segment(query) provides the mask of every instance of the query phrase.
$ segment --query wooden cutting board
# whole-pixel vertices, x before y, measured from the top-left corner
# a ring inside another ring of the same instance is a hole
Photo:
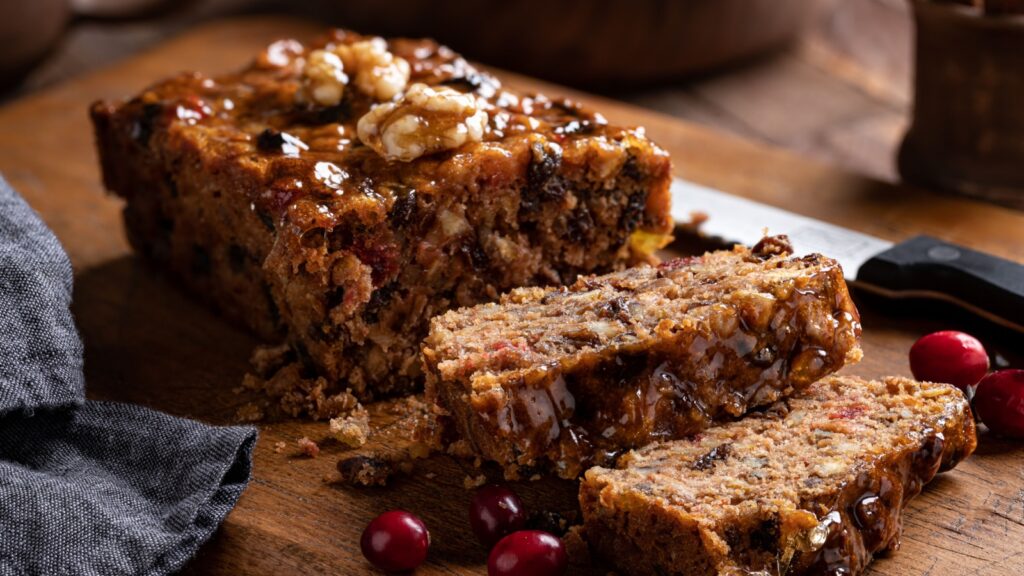
[[[92,100],[132,95],[151,81],[185,69],[217,74],[243,65],[267,42],[284,36],[309,37],[318,27],[277,17],[213,23],[114,66],[0,108],[0,170],[54,229],[70,254],[76,274],[74,311],[86,345],[86,370],[90,397],[132,402],[215,423],[228,423],[245,398],[233,393],[245,371],[254,339],[188,299],[130,253],[121,227],[119,201],[103,193],[85,109]],[[486,552],[475,543],[466,520],[470,495],[462,480],[482,473],[470,464],[438,456],[421,464],[416,475],[398,480],[386,488],[356,489],[325,483],[342,449],[326,441],[318,459],[298,457],[295,442],[299,437],[325,438],[325,424],[289,421],[263,425],[256,449],[253,482],[217,534],[185,571],[191,574],[359,574],[371,571],[360,555],[357,539],[366,523],[377,513],[400,506],[425,519],[434,537],[429,561],[418,574],[484,574]],[[570,95],[601,110],[612,122],[645,125],[650,135],[673,154],[677,173],[691,180],[893,240],[924,232],[1024,262],[1024,213],[872,181],[647,111],[503,73],[501,78],[520,87]],[[902,551],[873,563],[871,575],[1023,574],[1024,566],[1024,446],[983,436],[977,455],[954,471],[939,478],[908,509]],[[1009,361],[1024,366],[1013,352],[1024,350],[1020,336],[986,328],[948,310],[889,304],[856,294],[864,315],[864,361],[848,371],[860,375],[908,374],[907,349],[918,335],[941,328],[968,328]],[[532,509],[572,510],[576,488],[571,481],[545,480],[515,486]],[[579,573],[606,574],[604,566],[575,566]],[[277,442],[287,442],[286,450],[275,452]],[[383,423],[389,415],[377,408]]]

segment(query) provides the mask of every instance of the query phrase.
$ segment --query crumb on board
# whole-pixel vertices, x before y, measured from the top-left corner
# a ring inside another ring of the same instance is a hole
[[[470,490],[484,485],[487,481],[486,475],[481,474],[475,477],[467,475],[464,479],[464,485],[465,489]]]
[[[432,472],[428,472],[424,474],[424,477],[430,480],[433,480],[435,477],[436,479],[436,474]]]
[[[312,458],[319,456],[320,449],[317,443],[307,437],[302,437],[297,442],[302,455]]]
[[[242,385],[244,389],[262,393],[275,404],[274,411],[290,417],[308,416],[315,420],[324,420],[345,415],[358,407],[359,403],[349,389],[338,393],[328,393],[329,385],[324,377],[305,377],[301,362],[291,361],[265,375],[258,373],[247,373],[243,378]],[[263,362],[262,368],[274,367],[274,362]]]
[[[263,409],[254,402],[248,402],[242,406],[236,411],[235,418],[236,422],[247,423],[257,422],[263,419],[265,415]]]
[[[241,385],[238,389],[240,393],[244,391],[254,391],[259,389],[262,385],[262,379],[251,373],[246,373],[243,377]]]
[[[332,418],[329,422],[329,429],[331,436],[340,442],[352,448],[363,446],[368,440],[371,431],[368,411],[361,405],[357,403],[355,407],[349,414]]]
[[[452,456],[459,458],[468,458],[474,456],[472,448],[466,439],[459,439],[449,444],[447,448],[447,453]]]
[[[283,452],[287,445],[285,441],[279,441],[274,443],[274,452],[279,454]]]
[[[249,363],[259,376],[267,377],[279,369],[289,361],[291,350],[287,343],[282,343],[277,345],[264,345],[256,346],[250,356]]]
[[[358,440],[359,444],[351,447],[356,449],[342,457],[337,464],[341,484],[364,486],[384,486],[392,476],[412,473],[415,460],[426,458],[442,447],[439,439],[440,429],[434,417],[432,407],[417,397],[408,397],[385,404],[387,412],[399,417],[385,428],[372,429],[372,436],[375,447],[359,449],[363,444],[362,431],[369,433],[370,428],[363,429],[363,418],[368,418],[368,412],[360,405],[351,411],[350,418],[332,423],[332,434],[336,431],[346,436],[338,439],[343,442],[347,439]],[[352,435],[348,437],[349,425],[353,428]]]

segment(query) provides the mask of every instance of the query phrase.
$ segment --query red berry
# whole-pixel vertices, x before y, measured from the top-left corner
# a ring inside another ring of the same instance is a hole
[[[1016,438],[1024,438],[1024,369],[1008,369],[991,373],[979,382],[974,400],[974,408],[979,418],[990,430],[999,435]]]
[[[527,516],[522,503],[518,496],[509,488],[498,485],[488,485],[478,489],[471,500],[469,518],[471,527],[481,543],[488,547],[492,546],[506,535],[522,528],[527,520]]]
[[[403,510],[393,510],[384,513],[372,520],[362,534],[360,545],[363,554],[370,563],[382,570],[389,572],[400,572],[412,570],[425,561],[430,541],[429,533],[424,523],[416,516]]]
[[[989,369],[989,357],[981,342],[972,336],[958,331],[940,331],[920,337],[910,349],[910,366],[915,379],[952,384],[966,392],[978,383]]]
[[[568,561],[565,549],[560,539],[546,532],[531,530],[516,531],[504,537],[493,548],[488,559],[488,576],[559,576],[565,572]]]

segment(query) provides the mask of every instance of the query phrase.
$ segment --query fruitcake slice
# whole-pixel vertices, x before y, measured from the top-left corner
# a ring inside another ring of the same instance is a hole
[[[508,478],[531,473],[538,468],[553,468],[561,477],[574,478],[590,465],[611,463],[620,452],[655,441],[692,435],[719,419],[739,417],[751,408],[769,404],[859,358],[859,318],[837,262],[819,255],[793,257],[784,236],[764,239],[753,251],[742,247],[601,276],[584,277],[569,287],[520,289],[503,297],[501,302],[453,311],[434,319],[423,349],[428,399],[436,403],[462,439],[480,456],[502,465]]]
[[[974,422],[966,397],[955,387],[893,377],[871,382],[849,377],[829,377],[762,413],[709,430],[695,438],[651,445],[620,458],[617,469],[593,468],[587,472],[579,490],[586,536],[593,550],[626,574],[742,576],[856,575],[861,574],[875,553],[899,548],[904,507],[938,471],[949,470],[973,452],[976,445]]]
[[[418,351],[430,317],[448,309],[496,299],[500,293],[519,286],[571,282],[581,273],[608,272],[647,259],[670,238],[669,191],[671,168],[668,155],[645,136],[643,129],[610,125],[601,114],[568,100],[511,90],[449,49],[430,40],[384,39],[336,29],[311,43],[283,40],[273,43],[240,72],[211,77],[191,72],[160,81],[127,101],[94,103],[91,112],[106,187],[126,200],[124,215],[128,237],[135,249],[230,318],[242,322],[269,341],[287,337],[306,374],[324,376],[323,395],[351,389],[360,399],[411,391],[423,383]]]

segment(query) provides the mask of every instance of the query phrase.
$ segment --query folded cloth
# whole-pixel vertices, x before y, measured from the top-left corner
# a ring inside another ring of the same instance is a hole
[[[132,405],[84,400],[83,349],[69,308],[72,290],[72,266],[57,240],[20,196],[0,177],[0,575],[164,575],[178,570],[216,530],[248,483],[256,431],[247,427],[214,427]]]

